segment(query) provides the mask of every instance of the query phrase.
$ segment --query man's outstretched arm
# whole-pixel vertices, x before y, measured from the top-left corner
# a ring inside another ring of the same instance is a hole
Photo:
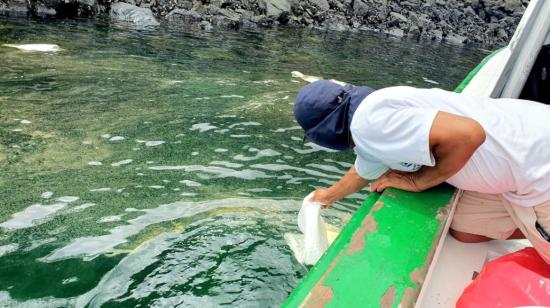
[[[483,127],[476,121],[470,118],[457,115],[445,112],[438,112],[435,118],[430,131],[429,136],[430,151],[433,153],[436,163],[435,167],[429,167],[425,166],[418,171],[409,173],[392,171],[385,174],[372,183],[370,190],[380,192],[389,187],[415,192],[422,191],[442,183],[462,169],[478,148],[484,143],[486,136]]]
[[[325,207],[329,206],[335,202],[351,194],[355,193],[359,191],[368,185],[369,181],[366,180],[359,176],[354,165],[349,170],[340,180],[330,187],[326,189],[318,189],[314,192],[313,201],[318,201],[322,203],[324,208]]]

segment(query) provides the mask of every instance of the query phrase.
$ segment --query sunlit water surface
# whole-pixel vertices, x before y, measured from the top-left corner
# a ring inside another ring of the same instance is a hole
[[[296,262],[283,237],[285,233],[297,233],[296,216],[303,197],[315,188],[333,184],[351,165],[354,155],[329,152],[304,141],[292,115],[292,102],[303,82],[289,77],[293,70],[379,88],[392,85],[408,85],[452,89],[483,56],[481,50],[403,41],[370,34],[319,33],[303,30],[244,32],[205,32],[181,29],[134,30],[98,22],[74,21],[40,22],[0,19],[0,43],[57,43],[64,49],[56,54],[28,53],[1,46],[0,52],[0,305],[53,306],[205,306],[220,305],[265,307],[279,305],[308,270]],[[365,197],[364,193],[353,196],[323,212],[330,223],[342,227]]]

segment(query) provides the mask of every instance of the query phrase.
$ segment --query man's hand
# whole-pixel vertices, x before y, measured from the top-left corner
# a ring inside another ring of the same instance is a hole
[[[328,189],[318,189],[316,190],[315,190],[313,195],[311,199],[312,202],[320,202],[322,208],[326,208],[332,205],[335,201],[330,198],[330,193]]]
[[[371,192],[381,192],[390,187],[396,188],[407,191],[416,192],[421,191],[416,184],[415,180],[416,172],[402,172],[391,170],[380,177],[371,184]]]
[[[354,165],[349,170],[340,180],[330,187],[326,189],[318,189],[315,191],[311,201],[321,202],[323,209],[329,206],[348,195],[352,194],[359,191],[367,185],[368,181],[360,177],[357,173]]]

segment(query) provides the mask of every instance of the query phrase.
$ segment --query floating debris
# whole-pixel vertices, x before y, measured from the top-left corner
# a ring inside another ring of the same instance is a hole
[[[117,167],[123,165],[129,164],[133,162],[133,160],[131,159],[127,159],[125,160],[119,161],[111,164],[111,166],[113,166]]]
[[[120,141],[125,140],[125,137],[121,136],[114,136],[110,138],[109,141]]]
[[[52,197],[53,196],[53,192],[49,191],[45,192],[41,194],[41,198],[46,199],[48,199]]]
[[[76,201],[80,198],[76,196],[63,196],[56,199],[56,200],[60,202],[69,203]]]
[[[233,128],[237,126],[259,126],[263,124],[256,122],[238,122],[240,123],[235,123],[227,127],[229,128]]]
[[[96,221],[99,223],[104,223],[120,221],[122,220],[121,215],[111,215],[113,216],[109,216],[103,217]]]
[[[189,129],[192,131],[197,130],[200,132],[206,132],[206,131],[218,128],[218,127],[211,125],[209,124],[211,123],[199,123],[192,125],[193,126]]]
[[[425,77],[423,77],[423,81],[428,82],[426,83],[436,84],[440,84],[439,82],[429,79]]]
[[[179,183],[183,184],[189,187],[196,187],[201,186],[203,185],[199,183],[194,181],[188,180],[181,180],[183,181],[179,181]]]
[[[111,188],[106,187],[104,188],[90,189],[90,192],[102,192],[111,191]]]
[[[2,46],[6,47],[10,47],[18,49],[22,51],[29,52],[56,52],[60,50],[61,50],[59,46],[55,44],[19,44],[21,45],[13,44],[2,44]]]
[[[72,283],[79,281],[78,277],[75,276],[65,279],[62,280],[62,284],[64,285]]]
[[[160,145],[165,143],[165,141],[146,141],[145,144],[145,146],[150,147],[152,147]]]
[[[1,246],[0,247],[0,257],[4,256],[5,255],[16,251],[19,247],[19,245],[15,243],[11,243],[13,244],[9,244]]]

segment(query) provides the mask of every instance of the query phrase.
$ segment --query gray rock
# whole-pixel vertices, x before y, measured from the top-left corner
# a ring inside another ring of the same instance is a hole
[[[218,27],[234,29],[238,29],[240,24],[240,17],[238,14],[230,12],[227,10],[220,10],[220,14],[212,16],[210,21],[212,25]]]
[[[55,16],[57,13],[55,9],[47,7],[43,5],[37,5],[35,8],[35,12],[36,16],[43,17],[48,17]]]
[[[323,27],[328,30],[341,31],[345,31],[350,29],[350,27],[348,24],[346,17],[342,14],[336,14],[332,15],[332,14],[323,22]]]
[[[219,11],[218,9],[217,15],[224,17],[229,20],[231,21],[238,22],[240,19],[241,15],[233,11],[226,9],[220,9]]]
[[[212,30],[212,26],[210,22],[206,21],[201,21],[199,25],[201,29],[205,30],[206,31],[210,31]]]
[[[419,38],[421,33],[419,28],[417,26],[413,25],[408,30],[407,36],[414,38]]]
[[[291,5],[289,0],[265,0],[265,2],[266,16],[275,18],[276,19],[280,17],[281,15],[285,14],[289,14],[291,11]]]
[[[93,8],[95,8],[98,4],[97,0],[77,0],[76,2],[81,5],[86,6]]]
[[[445,41],[454,44],[458,44],[456,45],[462,44],[466,41],[466,37],[459,35],[453,34],[449,34],[445,37]]]
[[[399,13],[394,12],[390,12],[390,18],[392,22],[400,23],[401,22],[407,22],[408,20],[405,16]]]
[[[361,0],[354,0],[353,3],[353,13],[357,16],[363,16],[367,15],[369,11],[369,7]]]
[[[143,8],[128,4],[126,3],[118,2],[111,5],[109,14],[111,19],[129,22],[134,24],[138,26],[156,26],[160,24],[155,18],[151,10],[147,8]]]
[[[178,1],[176,5],[176,7],[180,9],[191,10],[193,8],[193,4],[192,2],[188,0],[183,0],[185,1]]]
[[[443,31],[441,30],[435,30],[431,31],[431,38],[432,40],[441,41],[443,38]]]
[[[0,3],[0,15],[5,16],[14,16],[19,17],[26,16],[29,12],[29,10],[25,1],[19,1],[15,0],[17,1],[9,1],[6,3]]]
[[[330,8],[330,6],[327,0],[306,0],[308,1],[310,5],[312,5],[321,10],[329,10]]]
[[[404,31],[401,29],[394,28],[386,31],[384,32],[387,34],[396,37],[400,38],[404,36]]]
[[[191,11],[183,9],[174,9],[164,17],[169,23],[178,24],[176,23],[187,24],[193,24],[198,23],[202,21],[202,16],[198,13],[195,11]]]

